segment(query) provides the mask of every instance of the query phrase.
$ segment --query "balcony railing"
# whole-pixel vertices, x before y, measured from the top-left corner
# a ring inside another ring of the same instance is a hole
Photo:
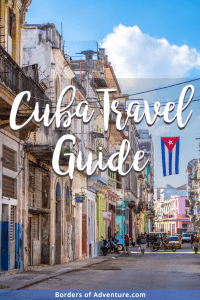
[[[20,67],[4,49],[1,45],[0,48],[0,83],[4,83],[13,93],[17,94],[23,91],[29,91],[31,94],[31,98],[29,102],[27,102],[25,97],[24,96],[23,102],[27,104],[29,107],[34,108],[35,106],[35,102],[40,102],[40,108],[43,108],[45,105],[49,100],[42,89],[36,84],[32,78],[28,77]]]
[[[72,80],[72,85],[81,92],[84,96],[85,98],[86,96],[86,90],[84,88],[79,82],[75,76]]]

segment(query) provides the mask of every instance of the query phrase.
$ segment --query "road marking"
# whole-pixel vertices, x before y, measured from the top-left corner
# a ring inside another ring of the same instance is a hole
[[[178,251],[174,252],[157,251],[155,252],[145,252],[145,254],[158,254],[156,253],[165,254],[189,254],[194,255],[194,252],[176,252]],[[131,251],[131,253],[141,253],[141,251],[137,252],[135,251]],[[199,253],[196,254],[199,255]]]

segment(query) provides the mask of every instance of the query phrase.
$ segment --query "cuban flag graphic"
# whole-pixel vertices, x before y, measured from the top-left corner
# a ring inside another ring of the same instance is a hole
[[[180,141],[180,137],[161,137],[161,141],[162,157],[163,172],[163,176],[167,176],[172,175],[179,174],[179,153]]]

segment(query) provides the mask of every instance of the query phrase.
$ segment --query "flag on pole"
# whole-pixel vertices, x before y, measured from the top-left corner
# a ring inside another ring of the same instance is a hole
[[[163,172],[163,176],[165,176],[179,174],[179,153],[180,141],[180,137],[161,137],[161,142],[162,158]]]

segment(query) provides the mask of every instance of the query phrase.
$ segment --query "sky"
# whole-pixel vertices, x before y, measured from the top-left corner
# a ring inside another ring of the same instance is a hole
[[[175,0],[143,0],[105,1],[77,0],[73,1],[63,0],[33,0],[26,17],[27,24],[33,24],[54,23],[60,33],[62,24],[66,53],[73,56],[83,50],[96,50],[97,45],[104,47],[122,88],[122,92],[130,94],[189,80],[193,78],[200,78],[200,41],[199,37],[200,25],[200,1]],[[137,128],[148,128],[153,135],[155,163],[155,187],[162,187],[169,183],[177,187],[187,182],[186,168],[189,161],[199,156],[198,140],[195,139],[200,137],[199,127],[200,123],[200,100],[191,104],[184,114],[185,118],[192,108],[194,114],[184,130],[179,130],[176,122],[167,126],[162,119],[158,120],[154,126],[149,129],[143,121]],[[162,170],[160,140],[160,136],[180,136],[180,157],[179,168],[180,174],[167,177],[162,177]],[[156,101],[173,101],[179,99],[182,88],[186,85],[181,85],[176,87],[140,95],[144,99],[152,103]],[[194,82],[196,100],[200,99],[200,88],[199,81]]]

